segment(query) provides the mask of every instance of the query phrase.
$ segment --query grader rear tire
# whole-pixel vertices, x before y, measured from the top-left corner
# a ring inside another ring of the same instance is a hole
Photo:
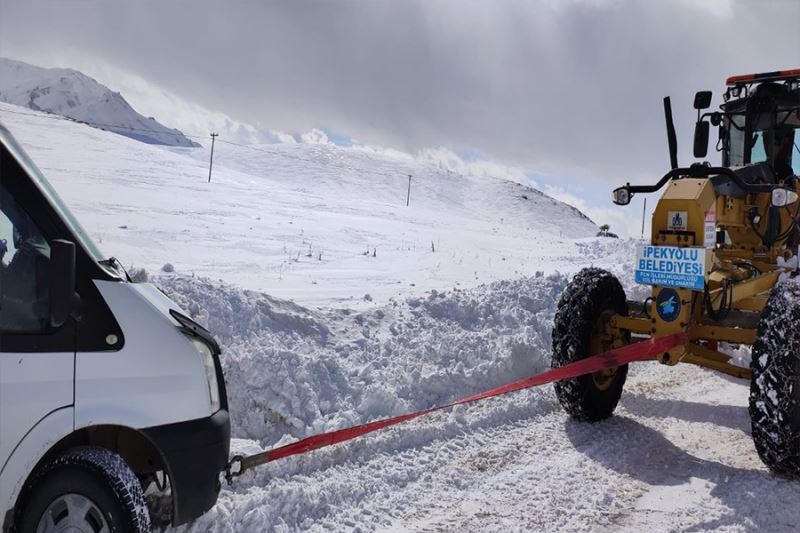
[[[759,323],[756,342],[753,346],[751,365],[752,374],[749,404],[753,440],[760,458],[773,472],[791,477],[800,477],[800,284],[792,279],[773,288]]]
[[[558,305],[552,337],[553,345],[552,368],[557,368],[627,343],[629,339],[615,338],[606,333],[608,321],[614,314],[627,315],[628,310],[624,289],[613,274],[598,268],[587,268],[580,271],[569,284],[562,295]],[[567,413],[577,420],[594,422],[610,417],[619,401],[626,378],[628,367],[624,365],[609,371],[602,371],[554,383],[555,391],[560,403]]]

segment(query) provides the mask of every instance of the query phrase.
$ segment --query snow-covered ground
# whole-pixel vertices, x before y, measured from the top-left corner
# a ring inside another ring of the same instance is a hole
[[[550,365],[550,331],[557,301],[572,272],[591,263],[615,271],[632,297],[643,298],[647,290],[632,283],[633,242],[588,237],[596,228],[572,210],[517,184],[454,174],[408,155],[343,149],[325,145],[259,146],[260,152],[227,146],[215,153],[214,181],[207,185],[206,153],[148,146],[76,125],[29,117],[8,118],[0,114],[104,248],[128,265],[145,266],[159,285],[220,339],[230,399],[235,452],[250,453],[321,432],[434,405],[535,373]],[[224,487],[217,506],[182,531],[795,531],[800,527],[800,484],[773,477],[760,462],[751,441],[747,407],[748,384],[695,367],[643,363],[632,367],[616,417],[598,424],[576,424],[561,411],[551,385],[445,411],[344,444],[262,466]],[[404,206],[408,174],[413,174],[411,207]],[[175,274],[157,273],[167,261],[175,266]]]
[[[393,296],[475,284],[536,272],[579,268],[572,260],[595,241],[577,242],[573,238],[593,236],[598,227],[575,209],[528,187],[500,179],[458,174],[424,159],[390,151],[377,151],[362,147],[344,148],[326,144],[274,144],[248,148],[216,143],[212,183],[208,183],[208,150],[151,146],[68,122],[2,113],[19,107],[0,104],[0,118],[24,146],[83,222],[102,249],[127,265],[157,271],[168,262],[179,272],[224,279],[239,286],[306,303],[358,302],[366,297],[384,301]],[[410,205],[406,207],[409,173],[412,177]]]
[[[354,441],[263,466],[225,487],[216,508],[183,530],[198,531],[708,531],[796,531],[800,521],[800,485],[771,475],[761,463],[752,445],[747,408],[748,383],[686,365],[672,368],[646,362],[632,367],[616,417],[599,424],[581,424],[566,418],[549,386],[447,411]],[[157,280],[165,290],[219,335],[224,345],[236,452],[249,454],[313,434],[438,404],[541,371],[549,365],[550,330],[556,302],[569,278],[555,275],[499,281],[483,286],[398,299],[365,311],[330,308],[310,310],[257,293],[184,276],[164,276]],[[630,287],[630,270],[618,269],[622,281]]]

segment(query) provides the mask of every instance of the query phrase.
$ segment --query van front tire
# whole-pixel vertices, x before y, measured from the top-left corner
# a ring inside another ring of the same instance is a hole
[[[139,533],[151,531],[150,519],[140,482],[125,461],[117,454],[103,448],[86,446],[70,450],[39,469],[26,485],[22,502],[23,506],[19,517],[17,530],[21,533],[35,533],[52,530],[59,531],[72,524],[77,530],[96,531],[107,531],[111,533]]]

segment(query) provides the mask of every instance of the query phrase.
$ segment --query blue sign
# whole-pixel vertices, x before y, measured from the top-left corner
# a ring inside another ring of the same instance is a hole
[[[677,318],[681,310],[681,302],[677,293],[674,289],[668,288],[660,291],[656,301],[657,314],[666,322],[672,322]]]
[[[641,248],[638,255],[635,276],[636,283],[669,287],[686,288],[696,290],[703,290],[705,285],[705,274],[706,252],[705,248],[697,248],[666,246],[655,246],[649,245]]]

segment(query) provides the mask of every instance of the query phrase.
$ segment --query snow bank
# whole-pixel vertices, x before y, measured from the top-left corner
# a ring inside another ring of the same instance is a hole
[[[180,531],[463,531],[550,530],[554,531],[657,530],[668,523],[695,530],[793,530],[799,514],[789,502],[798,495],[798,486],[768,474],[752,448],[747,410],[747,386],[696,367],[633,366],[617,416],[601,424],[579,424],[566,419],[549,386],[442,412],[348,443],[264,465],[224,487],[216,507]],[[541,370],[548,365],[551,321],[568,275],[536,276],[443,293],[435,291],[363,310],[313,309],[213,281],[176,274],[157,277],[156,282],[222,340],[234,427],[233,452],[249,454],[307,435],[438,403]],[[613,270],[630,291],[632,249],[609,240],[579,244],[584,263],[617,264]]]
[[[394,301],[360,313],[344,309],[312,310],[256,292],[243,290],[218,282],[176,275],[156,278],[160,286],[196,319],[206,324],[221,342],[235,437],[254,438],[265,446],[438,404],[536,373],[549,366],[550,334],[556,302],[567,282],[566,276],[559,275],[503,281],[469,290],[431,291],[426,296]]]

